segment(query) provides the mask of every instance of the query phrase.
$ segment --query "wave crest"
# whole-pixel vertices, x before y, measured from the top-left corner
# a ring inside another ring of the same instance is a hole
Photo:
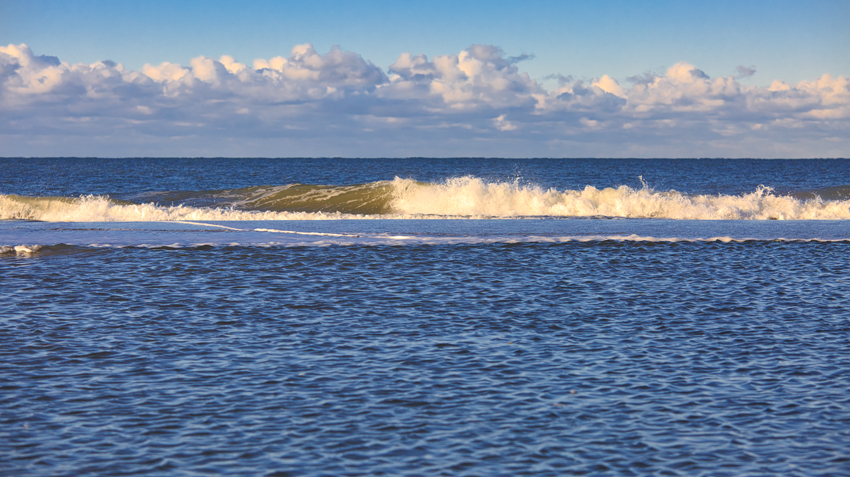
[[[0,219],[80,222],[209,220],[232,221],[263,220],[307,220],[393,218],[505,218],[543,216],[548,217],[612,217],[711,220],[850,220],[850,200],[824,200],[819,195],[778,196],[771,188],[762,186],[750,193],[739,195],[690,195],[673,190],[658,192],[646,186],[637,189],[626,186],[600,189],[588,185],[582,190],[544,189],[538,186],[514,182],[489,182],[473,176],[465,176],[434,184],[399,178],[389,181],[347,186],[293,184],[282,186],[260,186],[234,190],[152,193],[137,198],[141,203],[113,200],[107,197],[90,195],[77,198],[0,195]]]
[[[850,200],[825,201],[818,197],[807,199],[774,195],[770,187],[761,186],[751,193],[740,195],[690,195],[674,191],[658,192],[648,187],[634,189],[627,186],[599,189],[588,185],[582,190],[561,191],[513,182],[487,182],[479,178],[469,176],[447,180],[444,184],[423,184],[405,179],[394,180],[396,197],[392,204],[394,211],[404,214],[419,214],[502,217],[533,216],[657,218],[703,220],[835,220],[850,219]]]
[[[203,220],[234,221],[263,220],[316,220],[340,218],[343,214],[335,213],[280,212],[274,211],[256,211],[217,207],[167,206],[152,203],[134,204],[120,203],[103,196],[88,195],[76,199],[57,197],[27,197],[7,195],[0,197],[0,220],[34,220],[52,222],[145,222],[168,221]]]

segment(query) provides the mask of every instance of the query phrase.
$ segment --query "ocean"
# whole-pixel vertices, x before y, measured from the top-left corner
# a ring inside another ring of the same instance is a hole
[[[516,476],[606,475],[819,476],[850,474],[850,160],[483,159],[3,158],[0,167],[0,474],[14,476],[147,475],[343,476],[404,475]]]

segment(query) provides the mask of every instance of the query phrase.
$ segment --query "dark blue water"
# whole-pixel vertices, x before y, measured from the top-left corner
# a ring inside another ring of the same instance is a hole
[[[675,190],[696,194],[736,194],[752,192],[760,185],[772,187],[779,193],[815,190],[826,187],[850,185],[850,159],[798,160],[694,159],[494,159],[475,158],[434,159],[424,158],[402,159],[268,159],[180,158],[170,159],[0,158],[0,194],[76,196],[83,194],[111,194],[118,198],[143,192],[187,190],[195,191],[296,183],[315,184],[357,184],[392,179],[397,176],[427,182],[438,182],[447,178],[471,175],[490,181],[511,181],[515,179],[547,188],[579,190],[588,185],[601,188],[625,185],[638,188],[642,186],[640,177],[656,190]]]
[[[741,475],[834,476],[850,474],[850,220],[714,221],[655,219],[549,218],[500,220],[403,220],[68,222],[0,221],[0,348],[0,474],[14,476],[145,475],[500,475]],[[574,187],[619,185],[634,173],[692,193],[750,191],[753,183],[798,191],[845,185],[847,161],[609,161],[401,160],[394,170],[391,160],[70,160],[4,160],[0,192],[26,195],[137,194],[145,191],[218,189],[280,183],[360,183],[402,176],[433,182],[464,175]]]

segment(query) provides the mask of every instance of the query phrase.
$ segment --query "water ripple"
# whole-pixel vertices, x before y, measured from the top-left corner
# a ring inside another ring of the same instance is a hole
[[[4,298],[0,307],[0,450],[7,475],[227,474],[232,475],[565,475],[575,474],[660,475],[840,475],[848,471],[850,432],[850,354],[847,349],[850,285],[842,280],[848,267],[846,243],[653,243],[612,241],[591,243],[300,248],[112,249],[92,253],[0,260]]]

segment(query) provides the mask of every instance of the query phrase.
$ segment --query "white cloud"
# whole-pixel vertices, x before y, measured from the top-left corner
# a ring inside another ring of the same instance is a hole
[[[707,79],[708,77],[704,72],[689,64],[684,62],[679,62],[668,69],[665,74],[665,77],[680,83],[692,83],[701,79]]]
[[[160,65],[155,67],[147,64],[143,67],[142,73],[155,81],[162,82],[168,82],[179,81],[185,77],[191,76],[191,70],[180,65],[165,62]]]
[[[526,74],[518,72],[518,68],[499,48],[487,45],[474,45],[456,55],[437,56],[431,62],[423,55],[414,56],[404,52],[388,70],[395,75],[385,96],[411,98],[411,92],[417,95],[417,99],[434,100],[437,95],[442,102],[432,103],[433,107],[447,108],[457,111],[465,111],[498,107],[527,107],[536,104],[533,93],[544,93],[542,88]]]
[[[850,77],[829,75],[792,85],[777,79],[765,87],[743,85],[737,79],[755,72],[755,68],[738,67],[738,76],[711,78],[692,64],[679,62],[663,73],[631,78],[627,87],[606,74],[587,83],[560,74],[559,86],[549,91],[518,68],[518,57],[507,57],[499,47],[478,44],[456,54],[429,57],[403,52],[386,72],[358,54],[335,47],[321,55],[310,44],[296,45],[287,56],[253,60],[250,66],[226,55],[217,59],[198,56],[185,65],[166,63],[133,71],[111,61],[72,65],[50,56],[35,56],[27,45],[0,46],[0,117],[7,126],[0,130],[0,155],[40,155],[78,144],[78,149],[63,154],[98,155],[86,138],[96,137],[109,144],[113,156],[123,147],[159,155],[150,138],[171,138],[169,155],[221,155],[222,143],[232,144],[236,155],[510,155],[533,156],[617,155],[711,155],[713,151],[750,156],[850,156]]]
[[[512,131],[517,129],[516,126],[506,119],[506,115],[503,114],[494,119],[494,123],[497,129],[501,131]]]
[[[607,75],[603,75],[602,77],[592,82],[592,86],[597,87],[605,92],[612,94],[619,97],[625,97],[625,91],[619,84],[615,79],[611,78]]]

